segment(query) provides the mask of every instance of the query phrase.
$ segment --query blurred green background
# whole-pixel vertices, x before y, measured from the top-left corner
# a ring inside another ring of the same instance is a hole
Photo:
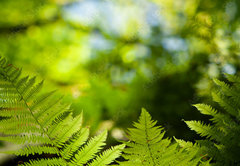
[[[45,89],[58,89],[60,93],[65,95],[65,100],[72,103],[72,107],[77,114],[84,111],[85,125],[90,125],[93,134],[104,128],[109,128],[109,144],[116,144],[115,139],[123,139],[123,131],[135,121],[139,115],[141,107],[145,107],[150,113],[167,131],[167,135],[192,141],[198,137],[187,128],[182,120],[199,119],[208,119],[200,114],[191,105],[200,102],[211,103],[209,95],[213,87],[212,78],[224,78],[223,73],[237,74],[240,66],[240,10],[240,0],[221,0],[217,1],[201,0],[120,0],[116,1],[104,0],[17,0],[0,0],[0,53],[16,66],[23,68],[24,74],[37,75],[39,79],[45,79]]]

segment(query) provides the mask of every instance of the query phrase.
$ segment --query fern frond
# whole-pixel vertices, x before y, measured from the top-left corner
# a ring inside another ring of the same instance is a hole
[[[231,117],[227,114],[224,114],[219,112],[215,109],[208,105],[204,104],[197,104],[193,105],[203,114],[205,115],[209,115],[212,116],[211,121],[215,123],[217,125],[215,126],[220,126],[219,130],[220,128],[223,129],[228,130],[230,128],[234,126],[235,126],[239,125],[233,121],[232,121]]]
[[[232,100],[223,94],[219,92],[213,92],[212,94],[213,100],[217,102],[222,107],[232,116],[238,116],[238,109],[236,109],[237,107],[236,108],[236,103]]]
[[[174,139],[178,144],[179,146],[185,148],[185,149],[190,151],[191,150],[193,149],[198,150],[198,147],[196,146],[191,142],[182,140],[183,139],[178,139],[174,137]]]
[[[207,153],[210,158],[212,158],[212,162],[216,165],[240,165],[240,160],[238,154],[240,150],[239,138],[240,134],[240,126],[239,128],[240,120],[240,80],[237,76],[227,75],[227,79],[232,83],[231,85],[224,82],[216,79],[214,80],[215,84],[219,86],[219,90],[212,93],[213,99],[215,101],[223,108],[221,111],[218,111],[209,106],[203,104],[199,104],[195,105],[200,112],[204,114],[212,116],[210,120],[214,123],[207,125],[202,122],[196,121],[188,121],[186,122],[190,129],[195,131],[202,136],[206,137],[208,139],[196,141],[200,146],[201,153]]]
[[[61,153],[62,156],[67,160],[68,160],[73,157],[74,152],[85,143],[86,143],[87,140],[89,136],[89,129],[87,128],[82,128],[81,131],[74,136],[70,139],[70,143],[69,144],[65,144],[65,146]]]
[[[61,99],[54,97],[54,91],[47,93],[39,93],[43,86],[43,81],[36,83],[36,77],[21,77],[21,70],[18,69],[9,64],[4,58],[0,58],[0,115],[2,119],[0,121],[0,140],[11,142],[17,144],[25,144],[23,148],[16,151],[7,151],[4,153],[11,153],[17,155],[25,156],[39,154],[52,154],[54,158],[48,157],[50,158],[31,160],[23,164],[28,166],[51,165],[96,165],[96,163],[100,163],[100,165],[106,165],[110,163],[120,156],[123,145],[121,145],[105,151],[99,155],[98,154],[105,144],[107,133],[106,131],[88,141],[89,131],[87,128],[82,128],[82,114],[73,117],[69,104],[62,104]]]
[[[233,83],[238,83],[236,84],[240,83],[240,78],[238,76],[225,73],[223,74],[227,77],[228,81],[232,82]]]
[[[130,141],[125,143],[128,148],[124,149],[124,154],[122,155],[127,161],[120,162],[120,165],[149,166],[149,165],[154,166],[162,166],[169,165],[176,166],[196,165],[200,164],[201,157],[196,155],[196,151],[187,151],[186,149],[180,148],[177,143],[172,144],[170,139],[163,139],[164,135],[163,129],[159,126],[155,126],[157,122],[152,120],[150,114],[143,108],[138,122],[134,123],[135,128],[129,129],[128,133],[128,137]]]
[[[124,149],[125,145],[117,145],[119,146],[115,146],[110,149],[106,150],[95,159],[94,159],[92,163],[88,164],[90,166],[95,166],[106,165],[110,163],[117,157],[120,155],[122,150]]]
[[[25,163],[19,166],[67,166],[67,165],[63,159],[59,158],[52,158],[50,159],[42,159],[34,160],[30,160],[29,163]]]
[[[25,96],[25,100],[27,101],[31,98],[35,96],[34,95],[40,91],[43,86],[43,82],[45,81],[42,81],[29,90]]]
[[[4,153],[14,154],[20,156],[29,156],[30,154],[32,155],[45,153],[50,154],[58,154],[58,149],[55,147],[46,146],[42,145],[34,145],[36,146],[32,145],[32,146],[27,145],[27,146],[19,150],[15,151],[8,151]]]
[[[224,133],[220,133],[222,132],[216,129],[216,128],[209,124],[207,125],[203,123],[200,121],[185,121],[185,122],[188,126],[190,129],[195,131],[200,135],[203,137],[208,137],[206,138],[218,140],[222,138],[223,134]]]
[[[79,115],[74,118],[73,119],[71,114],[67,117],[69,118],[65,118],[63,122],[62,120],[62,123],[58,124],[57,128],[54,128],[54,129],[50,136],[53,138],[56,138],[55,141],[58,146],[60,145],[60,147],[63,146],[66,141],[70,138],[71,138],[74,133],[78,132],[82,125],[82,114]],[[72,123],[69,123],[70,122]]]
[[[93,137],[95,138],[90,139],[90,141],[83,147],[81,149],[75,156],[75,159],[71,162],[76,165],[81,165],[92,159],[93,159],[94,155],[100,151],[105,144],[105,142],[107,135],[107,131],[103,131],[100,135]]]
[[[34,144],[39,143],[50,144],[52,143],[50,139],[45,135],[38,135],[26,133],[25,134],[23,133],[24,134],[14,135],[10,135],[4,136],[6,135],[1,136],[0,139],[1,141],[5,141],[17,144],[27,144],[25,143]]]

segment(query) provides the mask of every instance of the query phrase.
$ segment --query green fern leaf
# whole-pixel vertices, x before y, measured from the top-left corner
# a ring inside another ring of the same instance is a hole
[[[189,128],[195,131],[199,134],[208,139],[200,140],[196,141],[200,147],[200,151],[203,153],[207,153],[208,157],[212,158],[212,163],[217,166],[226,165],[240,165],[240,159],[238,154],[240,150],[239,138],[240,134],[240,126],[239,128],[240,120],[240,80],[237,76],[227,75],[228,81],[233,82],[231,85],[219,80],[215,79],[214,82],[219,86],[218,90],[212,93],[213,99],[215,101],[222,107],[222,110],[218,111],[210,106],[202,104],[195,105],[199,111],[203,114],[212,116],[211,121],[214,122],[207,125],[202,122],[198,121],[186,121]]]
[[[0,121],[0,140],[7,141],[12,143],[25,145],[24,147],[15,151],[7,151],[1,153],[8,153],[24,156],[39,154],[51,154],[55,157],[41,158],[24,163],[23,165],[30,166],[36,165],[37,166],[43,165],[47,166],[56,165],[95,165],[99,162],[101,166],[109,164],[120,156],[123,145],[121,145],[105,151],[99,155],[98,154],[105,144],[107,133],[106,131],[88,141],[89,131],[87,128],[82,128],[82,114],[73,117],[69,104],[61,104],[61,98],[54,97],[54,91],[47,93],[40,93],[44,82],[36,83],[36,77],[21,77],[21,70],[18,69],[8,64],[4,58],[0,58],[0,115],[2,119]]]
[[[93,138],[83,147],[81,149],[75,156],[75,158],[72,163],[76,165],[82,165],[88,161],[92,159],[93,159],[94,155],[100,151],[105,144],[105,142],[104,142],[107,136],[107,131],[105,131],[100,134],[101,135],[96,136]]]
[[[112,148],[105,151],[101,154],[95,159],[94,159],[92,163],[88,164],[90,166],[98,166],[110,164],[116,157],[120,156],[121,152],[121,150],[123,150],[125,146],[126,145],[117,145],[119,146],[112,147]]]
[[[81,131],[74,136],[73,136],[71,140],[70,138],[70,143],[65,145],[64,149],[62,150],[61,155],[67,160],[68,160],[73,157],[74,152],[78,150],[77,149],[85,143],[86,143],[87,140],[89,135],[89,129],[87,128],[82,128]]]
[[[172,144],[170,139],[163,139],[164,135],[163,129],[159,126],[155,126],[157,122],[152,120],[150,114],[143,108],[138,122],[134,124],[135,128],[129,129],[128,134],[129,142],[124,142],[128,148],[124,149],[124,154],[122,155],[127,161],[120,162],[120,165],[127,166],[137,166],[135,165],[142,166],[163,166],[167,165],[171,166],[184,166],[188,165],[191,166],[201,164],[201,157],[196,155],[198,150],[192,151],[178,147],[180,146],[176,143]]]

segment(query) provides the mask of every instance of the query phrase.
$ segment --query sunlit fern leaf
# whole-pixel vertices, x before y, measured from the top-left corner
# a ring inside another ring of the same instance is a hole
[[[58,149],[55,147],[48,146],[42,145],[27,145],[27,146],[21,149],[14,151],[7,151],[6,153],[10,154],[14,154],[20,156],[29,156],[30,154],[34,155],[35,154],[40,154],[44,153],[51,154],[58,154]]]
[[[102,154],[98,154],[104,147],[107,135],[107,130],[98,135],[88,141],[89,131],[87,128],[82,128],[82,114],[73,117],[69,104],[62,104],[61,99],[54,97],[54,91],[47,93],[41,93],[40,91],[43,85],[43,81],[36,83],[36,77],[21,77],[21,70],[8,63],[4,58],[0,58],[0,114],[1,118],[0,123],[0,140],[11,142],[17,144],[23,144],[22,148],[15,151],[6,151],[4,152],[22,156],[26,156],[38,154],[50,154],[55,157],[41,158],[37,158],[23,164],[23,165],[30,166],[36,165],[37,166],[45,165],[49,166],[54,165],[74,165],[96,165],[97,162],[101,166],[109,164],[119,157],[124,146],[125,145],[121,145],[105,150]]]
[[[226,78],[227,76],[228,81],[232,82],[233,83],[239,84],[240,82],[240,77],[239,77],[235,75],[225,73]]]
[[[120,162],[120,165],[127,166],[167,166],[165,165],[172,166],[186,166],[201,165],[201,156],[197,156],[197,150],[193,151],[188,150],[183,148],[180,148],[176,142],[172,144],[170,139],[163,139],[164,135],[164,131],[160,126],[156,126],[157,121],[153,121],[149,113],[143,108],[140,116],[139,121],[134,123],[135,128],[128,129],[128,134],[129,142],[124,142],[128,148],[124,148],[124,154],[122,155],[127,161]]]
[[[222,138],[223,134],[219,129],[209,124],[207,125],[200,121],[186,121],[186,123],[189,127],[190,128],[195,131],[203,137],[206,137],[210,139],[220,140]]]
[[[64,160],[61,158],[50,158],[52,159],[47,158],[49,159],[44,159],[30,160],[29,163],[25,163],[24,166],[55,166],[59,165],[64,166],[68,166],[68,165],[65,160]]]
[[[65,148],[61,151],[63,157],[67,160],[68,160],[73,157],[74,152],[82,145],[86,142],[89,136],[89,129],[87,128],[82,128],[81,131],[80,131],[77,133],[70,139],[68,144],[65,144]]]
[[[74,155],[75,159],[73,160],[73,164],[78,165],[82,165],[88,161],[89,160],[93,159],[94,155],[100,151],[105,144],[105,140],[107,136],[107,132],[105,129],[105,131],[98,135],[93,138],[91,138],[87,144],[81,148],[75,156]]]
[[[113,147],[110,149],[106,150],[95,159],[89,164],[87,165],[92,166],[97,166],[110,164],[112,160],[113,160],[119,155],[120,155],[121,151],[121,149],[122,151],[125,146],[126,145],[119,145],[114,147]]]
[[[238,116],[238,110],[236,109],[237,107],[237,103],[231,98],[227,96],[221,92],[220,91],[218,92],[212,92],[212,97],[215,102],[219,103],[220,106],[224,108],[224,110],[230,114],[232,116]]]
[[[193,143],[189,141],[185,141],[180,139],[176,139],[174,136],[175,141],[179,144],[178,145],[187,151],[191,152],[191,154],[194,154],[194,151],[199,157],[199,154],[202,158],[202,160],[201,160],[199,165],[203,166],[207,166],[211,165],[210,163],[212,159],[210,158],[209,157],[207,153],[202,153],[200,149],[198,144],[197,143],[193,144]],[[189,162],[189,165],[191,165],[191,162],[193,163],[192,164],[196,162],[193,160],[194,161]],[[198,158],[194,159],[196,160]]]
[[[231,115],[221,113],[219,112],[215,109],[208,105],[204,104],[195,104],[194,106],[203,114],[212,116],[211,121],[215,123],[216,125],[221,126],[222,126],[222,129],[224,125],[226,127],[224,127],[227,131],[228,127],[230,127],[235,125],[236,127],[236,123],[233,122],[230,116]]]
[[[30,98],[34,97],[34,95],[40,91],[43,85],[43,81],[42,81],[36,85],[29,90],[29,92],[25,95],[25,99],[27,102]]]
[[[212,158],[212,164],[217,166],[228,165],[240,165],[240,160],[239,156],[240,146],[239,142],[240,132],[240,79],[236,76],[226,75],[229,82],[233,83],[229,84],[222,81],[215,79],[214,81],[219,88],[214,92],[212,94],[214,102],[215,101],[223,108],[217,111],[210,106],[202,104],[195,105],[198,110],[203,114],[212,116],[213,117],[209,120],[213,121],[207,125],[205,123],[197,121],[186,121],[187,125],[193,130],[202,136],[207,139],[197,141],[201,148],[202,153],[207,153],[210,158]]]

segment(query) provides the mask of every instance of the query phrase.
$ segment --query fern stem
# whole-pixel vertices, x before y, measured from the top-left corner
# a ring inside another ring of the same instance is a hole
[[[147,122],[146,115],[144,118],[145,122],[144,126],[145,124],[145,131],[147,142],[146,141],[147,145],[147,146],[150,156],[150,157],[153,163],[153,166],[156,166],[156,164],[154,160],[154,158],[152,154],[150,146],[148,142],[148,136],[149,138],[148,133],[146,129],[147,129]]]
[[[36,122],[40,127],[42,131],[48,138],[51,142],[53,142],[54,145],[54,142],[48,134],[44,129],[37,119],[34,115],[33,112],[30,107],[27,103],[27,102],[24,98],[23,96],[18,90],[14,83],[7,74],[7,73],[4,68],[2,68],[4,72],[5,73],[1,73],[4,74],[5,79],[10,82],[16,91],[19,95],[22,101],[23,99],[25,106],[26,106],[28,111],[29,111]],[[68,163],[65,159],[61,154],[60,151],[57,146],[55,146],[58,152],[58,156],[59,154],[61,158],[62,158],[66,165],[68,165]]]

